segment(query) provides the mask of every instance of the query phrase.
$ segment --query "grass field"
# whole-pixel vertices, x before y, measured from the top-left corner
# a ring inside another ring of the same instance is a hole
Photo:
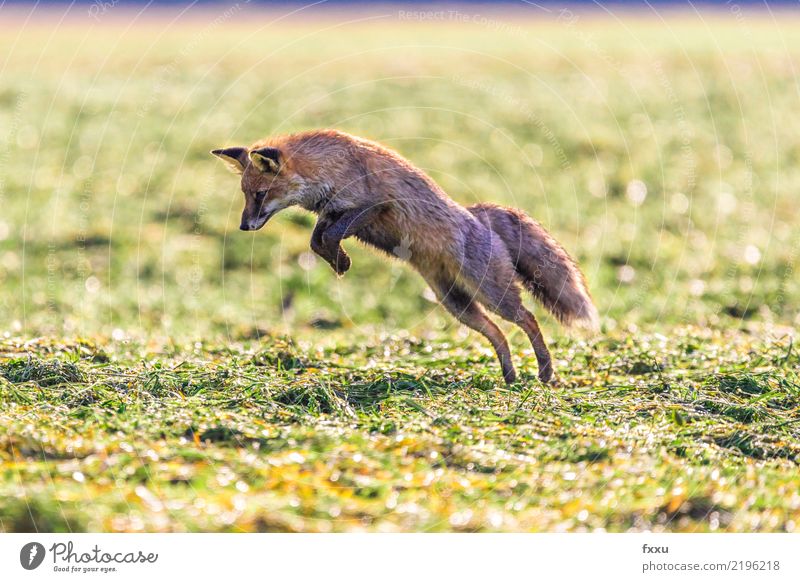
[[[535,20],[476,7],[429,21],[390,8],[286,18],[242,4],[184,14],[150,11],[138,17],[113,6],[92,15],[83,7],[30,20],[9,10],[0,44],[0,531],[794,531],[800,518],[800,356],[794,340],[799,313],[797,193],[800,186],[800,119],[797,115],[800,20],[791,16],[728,11],[658,15],[540,14]],[[506,388],[488,343],[452,322],[412,271],[347,241],[354,267],[340,280],[308,251],[313,218],[298,211],[279,216],[258,234],[237,231],[242,200],[235,178],[207,153],[216,146],[248,144],[267,134],[331,126],[387,143],[428,171],[457,201],[492,201],[524,208],[552,231],[584,267],[602,317],[603,333],[593,337],[565,333],[538,308],[561,380],[550,387],[536,381],[536,361],[521,333],[507,327],[522,379]]]

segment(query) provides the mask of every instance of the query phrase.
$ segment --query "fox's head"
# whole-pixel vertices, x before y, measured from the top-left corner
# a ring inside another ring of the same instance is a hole
[[[273,147],[262,147],[250,150],[241,146],[213,150],[211,153],[223,160],[231,171],[241,175],[241,187],[245,197],[245,205],[242,215],[240,229],[246,231],[259,230],[278,211],[298,203],[297,197],[304,181],[289,168],[280,150]]]

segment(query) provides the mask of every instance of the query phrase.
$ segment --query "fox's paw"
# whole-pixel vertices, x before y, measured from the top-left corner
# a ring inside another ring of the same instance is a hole
[[[554,374],[553,370],[552,365],[546,365],[540,369],[538,375],[538,379],[543,383],[554,383]]]
[[[351,267],[351,260],[347,254],[341,252],[337,254],[335,259],[331,265],[336,273],[340,276],[344,275]]]

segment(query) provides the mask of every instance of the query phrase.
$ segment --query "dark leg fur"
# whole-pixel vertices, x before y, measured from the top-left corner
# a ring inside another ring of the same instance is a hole
[[[552,359],[536,319],[534,315],[523,306],[519,293],[519,288],[515,285],[513,289],[509,288],[504,292],[499,301],[495,301],[486,294],[481,294],[488,299],[484,304],[490,309],[505,319],[519,326],[527,335],[533,347],[539,367],[538,377],[543,382],[550,382],[553,377]]]
[[[346,211],[337,215],[331,214],[321,214],[312,235],[311,244],[311,249],[326,260],[339,275],[343,275],[351,266],[350,258],[341,246],[341,241],[353,235],[375,218],[381,210],[380,205],[355,209]]]
[[[357,233],[360,229],[373,220],[382,210],[379,204],[368,207],[353,209],[344,212],[334,219],[331,225],[323,231],[321,237],[323,245],[329,248],[333,248],[337,247],[341,241]]]
[[[524,330],[533,347],[537,360],[539,368],[538,377],[541,382],[550,382],[553,378],[553,372],[552,359],[536,319],[533,314],[520,304],[515,312],[509,305],[509,310],[504,306],[495,311],[503,318],[514,323]]]
[[[481,248],[490,249],[484,253],[476,252],[469,254],[467,267],[461,273],[468,287],[473,288],[478,298],[487,308],[523,329],[531,342],[539,365],[539,379],[544,382],[549,382],[553,377],[552,359],[535,316],[524,307],[520,296],[521,292],[516,272],[506,249],[494,234],[489,234]]]
[[[310,244],[312,250],[329,264],[337,274],[342,275],[350,268],[350,258],[338,243],[333,247],[323,241],[323,234],[333,225],[334,221],[329,217],[320,216],[313,231]]]
[[[501,366],[504,379],[507,384],[513,384],[516,380],[516,372],[513,365],[510,351],[507,341],[502,332],[495,323],[491,321],[479,303],[472,298],[465,290],[457,286],[454,282],[444,283],[440,281],[430,281],[431,285],[445,308],[463,324],[485,336],[491,343],[496,353]]]

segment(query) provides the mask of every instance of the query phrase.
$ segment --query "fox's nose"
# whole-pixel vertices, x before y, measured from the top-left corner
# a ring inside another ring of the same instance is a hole
[[[244,220],[240,225],[240,230],[244,231],[248,231],[253,230],[248,222],[244,222]]]

